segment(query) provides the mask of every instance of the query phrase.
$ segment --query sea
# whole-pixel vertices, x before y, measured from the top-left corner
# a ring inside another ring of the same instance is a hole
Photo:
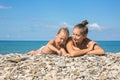
[[[13,53],[11,54],[18,53],[22,53],[23,54],[28,52],[32,50],[36,50],[45,45],[49,42],[47,41],[9,41],[1,40],[0,43],[0,54],[9,54]],[[96,41],[98,45],[102,47],[105,51],[105,52],[116,53],[120,52],[120,41]]]

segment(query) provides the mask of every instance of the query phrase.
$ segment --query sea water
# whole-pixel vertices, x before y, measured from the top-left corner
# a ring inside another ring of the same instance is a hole
[[[4,54],[15,53],[26,53],[32,50],[36,50],[43,46],[47,44],[48,41],[0,41],[0,54]],[[96,41],[98,45],[100,45],[105,51],[106,52],[115,53],[120,52],[120,41]]]

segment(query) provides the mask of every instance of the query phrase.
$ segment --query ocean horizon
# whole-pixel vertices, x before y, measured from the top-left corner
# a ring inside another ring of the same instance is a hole
[[[17,53],[22,53],[23,54],[28,52],[32,50],[36,50],[43,46],[47,44],[48,41],[46,40],[47,41],[42,40],[44,41],[37,41],[23,40],[0,40],[0,54],[7,54],[14,53],[12,54]],[[105,51],[105,52],[116,53],[120,52],[120,41],[96,41],[98,45],[102,47]]]

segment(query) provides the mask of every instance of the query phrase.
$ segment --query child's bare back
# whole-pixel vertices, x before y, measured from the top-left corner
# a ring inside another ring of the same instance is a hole
[[[50,40],[46,46],[42,49],[41,48],[41,53],[50,54],[57,53],[57,48],[59,50],[57,46],[56,45],[55,40]],[[55,47],[56,49],[53,48]],[[52,47],[53,45],[54,47]],[[51,48],[52,48],[52,49],[51,50]]]

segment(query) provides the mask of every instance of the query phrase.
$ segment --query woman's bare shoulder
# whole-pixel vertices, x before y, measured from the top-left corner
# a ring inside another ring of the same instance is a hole
[[[72,37],[69,37],[67,42],[66,45],[68,46],[73,45]]]
[[[88,41],[86,41],[88,45],[94,45],[92,44],[96,45],[98,44],[94,41],[89,39],[86,40]]]
[[[91,39],[87,38],[86,37],[85,41],[88,42],[93,41]]]

